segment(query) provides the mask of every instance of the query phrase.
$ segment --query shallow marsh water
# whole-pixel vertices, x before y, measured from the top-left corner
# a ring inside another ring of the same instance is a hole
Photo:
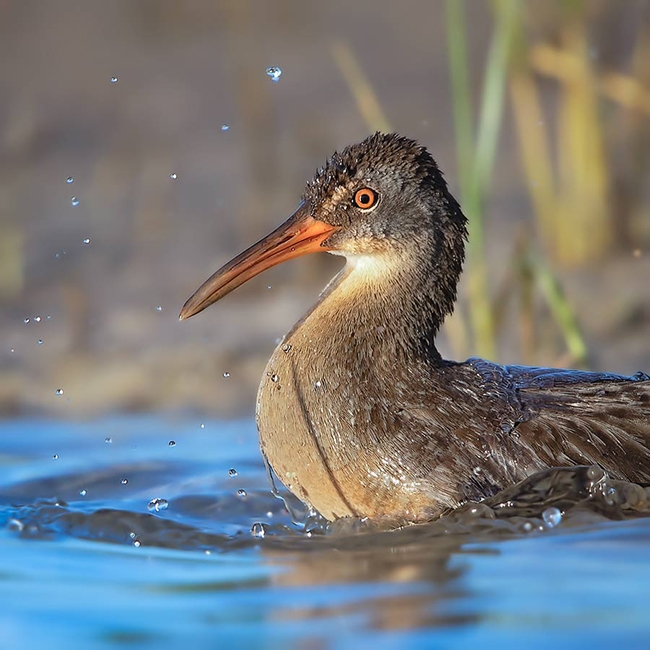
[[[608,481],[592,468],[549,474],[483,505],[471,506],[431,524],[386,532],[355,521],[324,532],[313,523],[311,536],[294,524],[282,501],[272,496],[251,421],[222,422],[185,418],[127,417],[82,423],[11,419],[0,424],[0,648],[218,647],[307,648],[553,647],[557,648],[650,647],[650,521],[645,491]]]

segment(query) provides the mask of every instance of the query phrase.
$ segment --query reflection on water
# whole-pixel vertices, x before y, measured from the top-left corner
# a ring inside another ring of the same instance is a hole
[[[544,472],[482,503],[469,505],[434,522],[393,531],[369,521],[341,521],[328,526],[311,518],[307,528],[294,523],[283,502],[271,494],[251,422],[206,423],[135,418],[77,424],[17,420],[0,426],[0,548],[0,580],[2,592],[18,594],[0,615],[0,631],[20,638],[41,615],[46,595],[61,634],[76,634],[89,647],[109,647],[133,640],[162,648],[181,637],[199,644],[218,638],[242,643],[263,637],[262,647],[283,647],[294,642],[316,647],[355,645],[361,637],[377,647],[429,646],[434,637],[452,644],[504,642],[504,634],[514,642],[533,630],[548,642],[563,629],[563,640],[600,641],[609,633],[637,640],[650,633],[645,613],[650,600],[649,493],[645,488],[608,479],[596,466]],[[156,610],[177,612],[173,619],[150,618]],[[50,637],[32,643],[47,648]],[[133,620],[133,610],[149,612]]]

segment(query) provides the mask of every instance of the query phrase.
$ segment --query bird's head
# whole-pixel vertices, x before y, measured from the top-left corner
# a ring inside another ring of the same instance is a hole
[[[352,145],[333,155],[308,183],[298,207],[292,216],[274,231],[232,260],[210,277],[184,305],[179,318],[185,319],[201,311],[259,273],[284,261],[309,253],[325,251],[345,256],[353,260],[370,257],[383,260],[410,258],[414,264],[429,261],[434,267],[437,263],[454,277],[454,287],[462,265],[466,232],[466,220],[457,203],[448,190],[442,174],[428,151],[414,141],[395,134],[376,133],[359,144]]]

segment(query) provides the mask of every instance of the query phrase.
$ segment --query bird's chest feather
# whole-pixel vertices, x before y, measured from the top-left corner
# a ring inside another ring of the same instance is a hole
[[[318,337],[308,326],[293,331],[274,352],[263,375],[258,394],[257,418],[262,450],[279,478],[289,489],[330,519],[342,516],[378,516],[392,511],[407,519],[426,518],[432,514],[431,478],[436,457],[430,436],[418,438],[420,432],[408,429],[402,407],[405,393],[415,388],[395,373],[394,361],[385,347],[365,335],[359,344],[357,337],[339,335],[334,340],[321,333]],[[423,461],[422,457],[430,459],[432,464]],[[411,395],[416,400],[423,396]]]

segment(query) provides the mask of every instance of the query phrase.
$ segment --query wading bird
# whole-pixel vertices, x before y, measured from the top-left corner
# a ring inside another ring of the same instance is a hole
[[[344,517],[388,518],[407,523],[428,520],[469,500],[480,500],[544,468],[598,463],[612,478],[650,482],[650,377],[642,373],[633,376],[555,369],[500,365],[474,357],[462,363],[442,359],[434,342],[444,317],[453,310],[464,254],[467,221],[431,155],[414,141],[397,135],[376,134],[333,155],[308,184],[296,211],[284,224],[214,273],[185,304],[179,318],[190,318],[267,268],[304,254],[325,251],[346,257],[347,264],[323,292],[316,304],[290,331],[269,359],[258,393],[257,418],[261,448],[280,480],[297,496],[329,520]]]

